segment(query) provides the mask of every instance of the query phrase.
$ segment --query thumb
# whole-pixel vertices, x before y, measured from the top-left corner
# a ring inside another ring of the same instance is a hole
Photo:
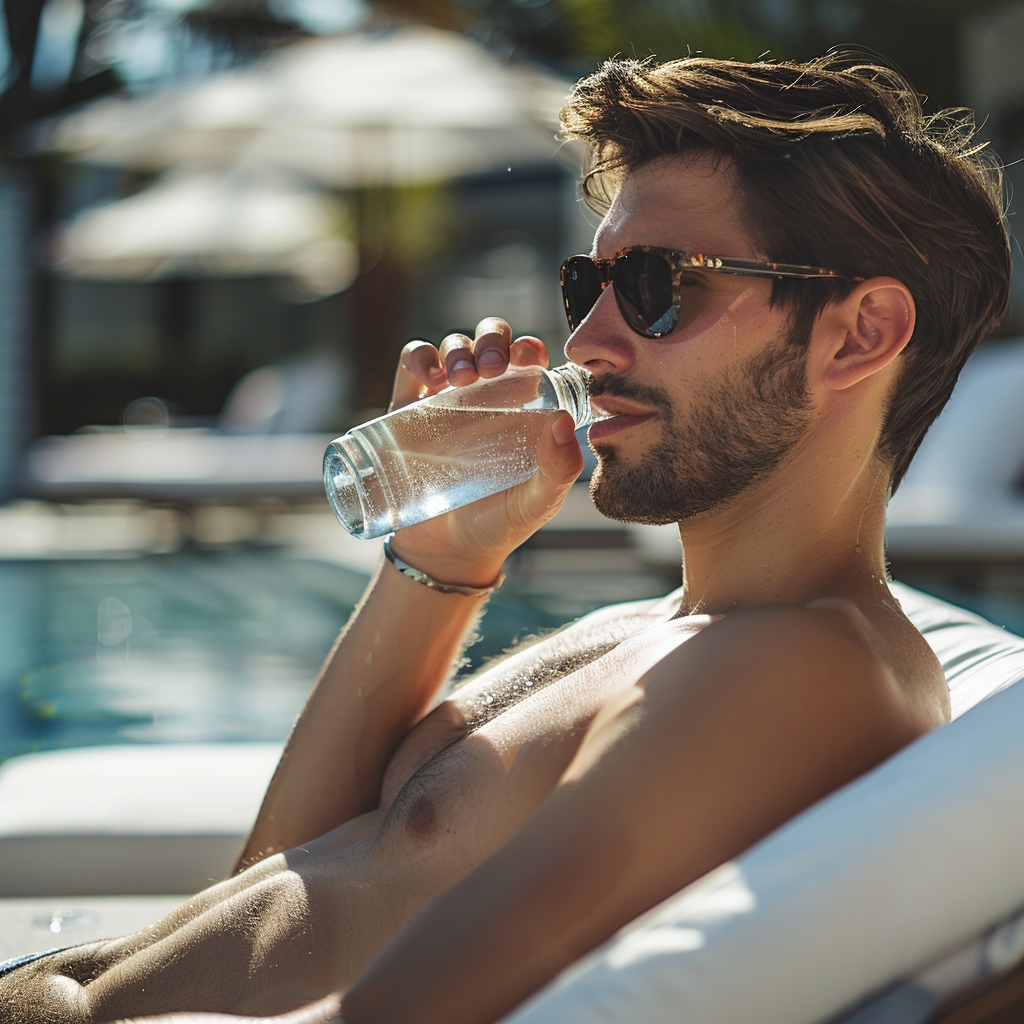
[[[565,411],[556,411],[549,416],[539,438],[537,451],[538,471],[525,485],[525,504],[530,517],[546,521],[554,516],[560,507],[570,487],[582,471],[584,466],[583,456],[575,435],[575,425],[571,416]]]

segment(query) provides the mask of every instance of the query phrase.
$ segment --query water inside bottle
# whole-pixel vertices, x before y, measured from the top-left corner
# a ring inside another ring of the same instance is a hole
[[[510,368],[504,375],[461,388],[448,388],[427,399],[352,429],[328,448],[325,458],[325,487],[338,520],[356,537],[372,538],[434,517],[530,479],[537,468],[536,448],[545,420],[554,408],[568,408],[578,424],[591,420],[585,377],[577,367],[562,367],[550,372],[534,367]]]
[[[407,409],[407,416],[380,419],[365,428],[390,489],[391,530],[426,520],[529,479],[537,469],[536,447],[549,410],[529,410],[513,411],[424,404]]]

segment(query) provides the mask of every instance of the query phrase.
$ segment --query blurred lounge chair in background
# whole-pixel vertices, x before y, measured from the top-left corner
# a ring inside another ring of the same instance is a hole
[[[142,423],[127,422],[124,427],[94,428],[73,435],[45,437],[36,441],[27,455],[25,488],[30,496],[54,500],[125,498],[180,502],[271,497],[302,499],[323,495],[322,462],[324,449],[334,434],[323,432],[344,404],[347,381],[342,364],[330,355],[320,354],[286,365],[261,367],[242,378],[227,399],[216,429],[171,427],[158,400],[149,400]]]
[[[979,561],[1017,559],[1024,555],[1024,493],[1021,488],[1024,458],[1024,340],[989,343],[970,359],[949,402],[926,436],[904,480],[890,504],[887,517],[887,546],[891,559]]]

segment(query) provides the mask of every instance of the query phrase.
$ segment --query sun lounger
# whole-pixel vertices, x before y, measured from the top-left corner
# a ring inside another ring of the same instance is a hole
[[[322,464],[324,449],[336,433],[319,433],[337,421],[340,409],[346,404],[348,385],[344,366],[335,358],[321,352],[284,365],[261,367],[245,375],[231,392],[214,429],[161,425],[91,428],[73,435],[42,437],[31,446],[25,464],[25,488],[31,497],[68,501],[96,498],[130,498],[187,503],[209,500],[248,500],[274,496],[286,499],[323,497]],[[141,403],[153,403],[166,417],[167,411],[157,399],[141,399]]]
[[[1024,954],[1024,926],[1013,916],[1024,907],[1024,686],[1013,685],[1024,676],[1024,641],[973,615],[904,588],[896,588],[901,602],[938,653],[949,679],[954,722],[927,735],[872,772],[801,815],[740,856],[634,922],[507,1018],[504,1024],[713,1024],[808,1024],[843,1019],[845,1024],[921,1024],[956,993],[981,983],[986,975],[1011,968]]]
[[[183,895],[142,896],[112,896],[69,899],[60,897],[0,898],[0,962],[14,957],[134,932],[155,923],[189,897],[187,893]]]

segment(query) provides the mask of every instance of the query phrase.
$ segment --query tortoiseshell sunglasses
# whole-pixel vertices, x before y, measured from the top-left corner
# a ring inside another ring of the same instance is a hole
[[[627,325],[635,332],[647,338],[661,338],[694,320],[705,304],[700,289],[684,287],[688,276],[692,281],[696,271],[760,277],[812,279],[830,278],[851,281],[857,280],[823,268],[738,258],[692,254],[646,245],[634,245],[623,249],[609,259],[597,259],[584,255],[570,256],[561,266],[560,279],[565,309],[570,329],[575,330],[595,305],[603,289],[612,283],[618,307]]]

